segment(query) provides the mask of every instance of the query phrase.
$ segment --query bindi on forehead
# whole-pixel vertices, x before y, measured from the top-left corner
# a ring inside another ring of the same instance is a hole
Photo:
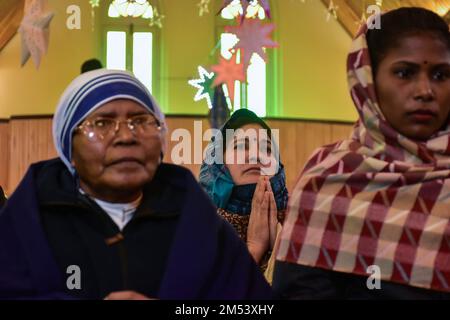
[[[429,64],[428,63],[428,61],[426,60],[422,63],[425,65]]]

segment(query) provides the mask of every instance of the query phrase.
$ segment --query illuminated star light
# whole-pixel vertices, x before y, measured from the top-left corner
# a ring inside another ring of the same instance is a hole
[[[210,0],[201,0],[197,5],[199,8],[199,16],[203,16],[205,13],[209,13],[209,8]]]
[[[156,26],[160,28],[161,30],[162,26],[162,20],[166,17],[163,15],[159,14],[157,8],[155,7],[153,11],[153,18],[151,19],[149,24],[151,27]]]
[[[236,64],[237,56],[235,55],[232,59],[228,60],[222,57],[220,59],[220,63],[211,67],[211,68],[216,74],[216,76],[213,85],[217,86],[221,84],[226,84],[230,99],[234,104],[235,81],[246,81],[243,64]]]
[[[247,19],[239,26],[229,26],[225,28],[226,32],[232,33],[236,35],[239,41],[234,48],[243,50],[243,59],[244,69],[247,69],[254,53],[258,54],[263,60],[267,62],[267,56],[263,49],[264,48],[273,48],[278,47],[278,43],[274,42],[270,37],[270,35],[273,31],[275,27],[274,24],[262,24],[258,19]]]
[[[327,19],[326,17],[327,23],[330,19],[332,15],[336,20],[337,18],[337,11],[339,8],[339,6],[336,6],[333,1],[334,0],[331,0],[329,4],[329,6],[327,10]]]
[[[97,7],[99,7],[100,3],[100,0],[89,0],[89,2],[92,8]]]
[[[198,89],[193,101],[199,101],[203,99],[206,99],[209,109],[212,109],[212,98],[214,94],[212,90],[212,85],[214,80],[215,72],[208,73],[202,66],[198,66],[198,71],[201,78],[193,80],[187,81],[190,85]]]

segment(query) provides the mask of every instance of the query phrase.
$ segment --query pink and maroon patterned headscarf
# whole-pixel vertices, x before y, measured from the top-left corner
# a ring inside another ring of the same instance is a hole
[[[382,280],[400,283],[412,286],[450,292],[450,125],[434,135],[426,142],[417,142],[403,136],[389,125],[379,107],[375,90],[369,53],[366,40],[367,26],[364,26],[355,39],[348,60],[348,77],[352,97],[360,116],[350,139],[318,149],[309,160],[292,194],[277,256],[277,260],[342,272],[368,276],[368,267],[375,264],[380,268]]]

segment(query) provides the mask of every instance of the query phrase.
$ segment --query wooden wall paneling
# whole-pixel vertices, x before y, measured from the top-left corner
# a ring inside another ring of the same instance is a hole
[[[1,182],[10,193],[15,189],[31,163],[51,158],[56,156],[51,132],[52,122],[51,118],[41,119],[13,119],[6,125],[0,123],[0,147],[9,145],[9,152],[1,153],[0,160],[9,163],[8,169],[0,169],[0,178],[7,182]],[[353,126],[349,124],[335,124],[308,122],[304,122],[296,120],[267,120],[272,129],[279,129],[280,156],[285,166],[288,189],[292,190],[298,177],[307,161],[315,149],[348,137]],[[209,127],[208,119],[202,117],[168,117],[167,121],[169,129],[167,137],[168,148],[164,160],[172,163],[172,150],[180,141],[171,141],[172,134],[176,129],[185,128],[190,132],[192,139],[194,139],[194,127],[195,121],[201,121],[202,133],[195,138],[203,140],[203,134]],[[198,179],[201,163],[194,163],[194,146],[192,141],[190,163],[180,164],[191,170],[194,176]],[[204,151],[209,141],[202,141],[202,151]]]
[[[0,122],[0,185],[8,195],[9,193],[8,185],[9,153],[9,148],[10,150],[9,141],[9,122],[3,121],[5,122]]]
[[[11,191],[15,189],[28,168],[30,164],[43,160],[56,157],[56,151],[53,146],[53,142],[51,130],[51,119],[12,119],[10,122],[10,149],[9,166],[8,189]]]
[[[330,142],[335,142],[346,139],[349,139],[353,130],[353,125],[347,124],[334,124],[332,125],[331,126],[331,131],[332,141]]]
[[[191,138],[190,156],[186,163],[176,163],[190,170],[197,179],[200,172],[201,161],[194,161],[200,159],[195,159],[194,154],[194,139],[199,139],[201,142],[201,148],[202,152],[206,147],[209,141],[203,141],[203,133],[210,127],[207,119],[199,117],[200,118],[189,117],[185,118],[171,117],[166,119],[169,129],[167,137],[167,142],[168,146],[164,161],[170,163],[177,162],[177,158],[185,155],[176,151],[180,149],[172,151],[174,147],[181,144],[183,140],[181,138],[175,141],[171,141],[173,132],[178,129],[185,129],[189,131]],[[199,128],[201,123],[202,130],[195,136],[194,128],[196,121]]]
[[[286,177],[288,190],[290,190],[294,183],[296,177],[300,169],[299,166],[302,165],[297,162],[296,147],[301,140],[296,131],[295,121],[269,120],[268,125],[273,129],[279,129],[279,138],[280,158],[285,168]]]

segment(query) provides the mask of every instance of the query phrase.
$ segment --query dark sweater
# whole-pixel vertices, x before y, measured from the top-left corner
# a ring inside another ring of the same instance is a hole
[[[49,165],[39,173],[37,179],[41,218],[48,241],[61,272],[65,275],[70,265],[78,266],[81,271],[81,290],[65,290],[77,298],[92,299],[100,299],[115,291],[132,290],[150,297],[156,297],[165,268],[179,216],[185,193],[182,189],[160,180],[167,168],[163,166],[151,183],[144,190],[143,200],[132,219],[121,232],[111,218],[91,199],[79,193],[69,173],[59,166]]]
[[[431,299],[435,300],[450,299],[450,293],[446,293],[423,289],[385,281],[381,281],[380,285],[380,289],[368,289],[367,282],[369,275],[366,277],[327,270],[290,263],[277,261],[275,267],[273,281],[273,289],[277,297],[281,299],[300,300],[346,299],[351,300],[362,299],[360,300],[391,299],[419,300]]]
[[[6,201],[6,197],[3,190],[1,186],[0,187],[0,209],[5,205]]]
[[[59,158],[32,165],[0,214],[0,299],[71,299],[75,298],[102,299],[111,292],[121,290],[134,290],[151,297],[162,299],[267,299],[272,297],[271,289],[248,252],[246,247],[229,224],[216,214],[216,210],[191,173],[182,167],[161,163],[152,182],[144,188],[144,197],[133,218],[121,233],[109,216],[93,201],[79,193],[75,181]],[[72,276],[78,273],[70,266],[77,266],[81,272],[81,289],[72,288],[67,284],[74,284]]]

